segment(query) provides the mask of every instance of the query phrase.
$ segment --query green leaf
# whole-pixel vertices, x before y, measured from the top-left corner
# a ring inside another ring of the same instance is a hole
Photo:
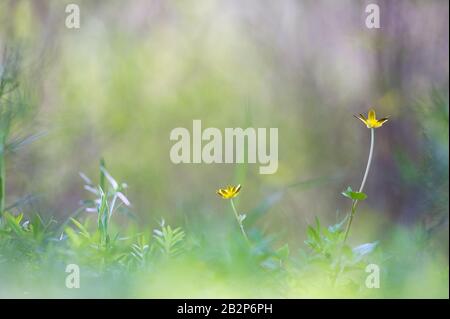
[[[161,252],[167,255],[172,257],[179,254],[181,252],[181,248],[182,242],[185,236],[184,231],[179,227],[173,229],[170,225],[164,226],[164,223],[161,224],[161,229],[155,229],[153,236],[160,247]]]
[[[310,240],[315,241],[313,242],[319,243],[320,241],[320,234],[312,227],[308,225],[307,230],[307,234]]]
[[[4,215],[3,215],[6,221],[8,226],[18,235],[23,235],[24,233],[24,231],[21,226],[20,223],[23,217],[23,214],[20,214],[16,217],[7,212],[5,212]]]
[[[82,243],[82,239],[80,237],[72,228],[68,227],[66,227],[65,230],[65,232],[72,243],[75,247],[80,247]]]
[[[285,244],[276,251],[277,256],[281,259],[284,260],[288,258],[290,253],[288,244]]]
[[[100,180],[99,185],[102,190],[105,190],[106,185],[105,178],[104,170],[106,167],[104,158],[102,157],[100,160]]]
[[[90,237],[89,233],[85,226],[83,225],[78,221],[74,218],[70,218],[70,219],[75,226],[80,230],[81,234],[88,238]]]
[[[345,191],[341,193],[344,196],[350,199],[355,200],[361,201],[366,199],[367,197],[366,193],[353,191],[351,187],[348,187]]]
[[[321,227],[319,218],[316,216],[315,218],[316,226],[316,230],[318,234],[319,232],[319,235],[321,231]]]
[[[344,227],[347,222],[350,215],[347,215],[342,221],[334,225],[332,225],[328,227],[328,231],[331,233],[343,232],[344,231]]]

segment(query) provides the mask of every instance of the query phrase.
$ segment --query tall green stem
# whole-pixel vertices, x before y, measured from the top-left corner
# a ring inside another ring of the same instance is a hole
[[[249,240],[247,235],[244,229],[241,218],[239,216],[235,207],[233,199],[230,199],[231,205],[235,216],[240,228],[243,235],[246,241],[249,243]]]
[[[369,154],[365,172],[359,190],[359,192],[363,192],[364,187],[367,179],[368,173],[370,168],[373,155],[374,141],[375,137],[374,128],[371,128],[371,140]],[[351,212],[348,224],[345,232],[344,243],[346,242],[350,229],[356,210],[356,205],[357,207],[358,200],[353,200],[351,210]]]
[[[5,160],[4,143],[2,138],[0,141],[0,218],[2,217],[5,207]]]

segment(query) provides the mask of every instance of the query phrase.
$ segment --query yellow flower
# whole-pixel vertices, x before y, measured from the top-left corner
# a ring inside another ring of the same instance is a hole
[[[238,186],[229,186],[225,188],[217,190],[216,193],[220,196],[225,199],[229,199],[233,198],[237,196],[241,189],[241,185],[236,185]]]
[[[370,109],[368,113],[368,118],[366,119],[363,114],[359,114],[359,116],[353,115],[357,118],[363,122],[367,127],[368,128],[377,128],[381,127],[384,123],[388,121],[388,117],[383,118],[379,119],[376,119],[376,114],[374,110],[372,109]]]

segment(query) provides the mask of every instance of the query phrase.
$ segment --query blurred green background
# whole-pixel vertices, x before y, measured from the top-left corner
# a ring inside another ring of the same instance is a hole
[[[365,191],[369,198],[360,205],[350,242],[393,237],[393,228],[420,229],[435,239],[433,249],[443,254],[448,269],[448,233],[449,5],[448,1],[377,1],[381,10],[381,29],[367,29],[365,7],[370,1],[156,1],[76,1],[81,10],[81,29],[65,28],[65,5],[74,1],[38,0],[7,0],[0,3],[0,48],[7,46],[19,49],[22,57],[21,79],[32,114],[24,125],[14,128],[13,135],[44,133],[42,137],[19,152],[7,156],[7,204],[29,195],[28,199],[13,209],[39,212],[63,221],[79,207],[79,201],[86,197],[78,171],[94,177],[98,174],[98,160],[104,156],[109,172],[129,185],[127,194],[133,204],[132,211],[141,223],[154,225],[162,217],[176,224],[189,224],[192,220],[206,225],[221,224],[224,217],[232,223],[229,206],[217,197],[214,190],[231,183],[242,183],[238,207],[247,213],[269,200],[271,208],[259,223],[261,229],[277,233],[294,248],[303,245],[306,226],[318,215],[325,223],[334,223],[348,212],[348,201],[339,194],[349,185],[357,188],[362,177],[368,150],[369,132],[352,116],[374,107],[380,117],[390,116],[390,121],[377,131],[374,162]],[[279,127],[279,168],[275,175],[259,175],[258,165],[218,164],[173,164],[169,157],[171,130],[176,127],[191,128],[193,119],[201,119],[203,127]]]

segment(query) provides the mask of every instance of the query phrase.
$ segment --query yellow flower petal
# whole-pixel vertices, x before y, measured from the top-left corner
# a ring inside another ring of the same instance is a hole
[[[216,193],[220,196],[225,199],[228,199],[233,198],[237,196],[241,189],[241,185],[240,184],[236,186],[228,186],[224,188],[217,190]]]
[[[368,115],[367,119],[361,114],[358,115],[360,116],[353,115],[357,118],[363,122],[367,127],[368,128],[377,128],[381,127],[384,123],[388,121],[388,117],[383,118],[378,120],[376,118],[376,114],[374,110],[372,109],[370,109],[368,113]]]
[[[385,118],[379,119],[378,122],[380,123],[380,127],[381,126],[390,119],[387,117]]]
[[[372,109],[370,109],[368,113],[368,120],[376,120],[376,114],[374,110]]]
[[[367,122],[365,118],[362,114],[359,114],[359,116],[354,115],[354,117],[358,119],[364,123],[366,126],[367,124]]]

